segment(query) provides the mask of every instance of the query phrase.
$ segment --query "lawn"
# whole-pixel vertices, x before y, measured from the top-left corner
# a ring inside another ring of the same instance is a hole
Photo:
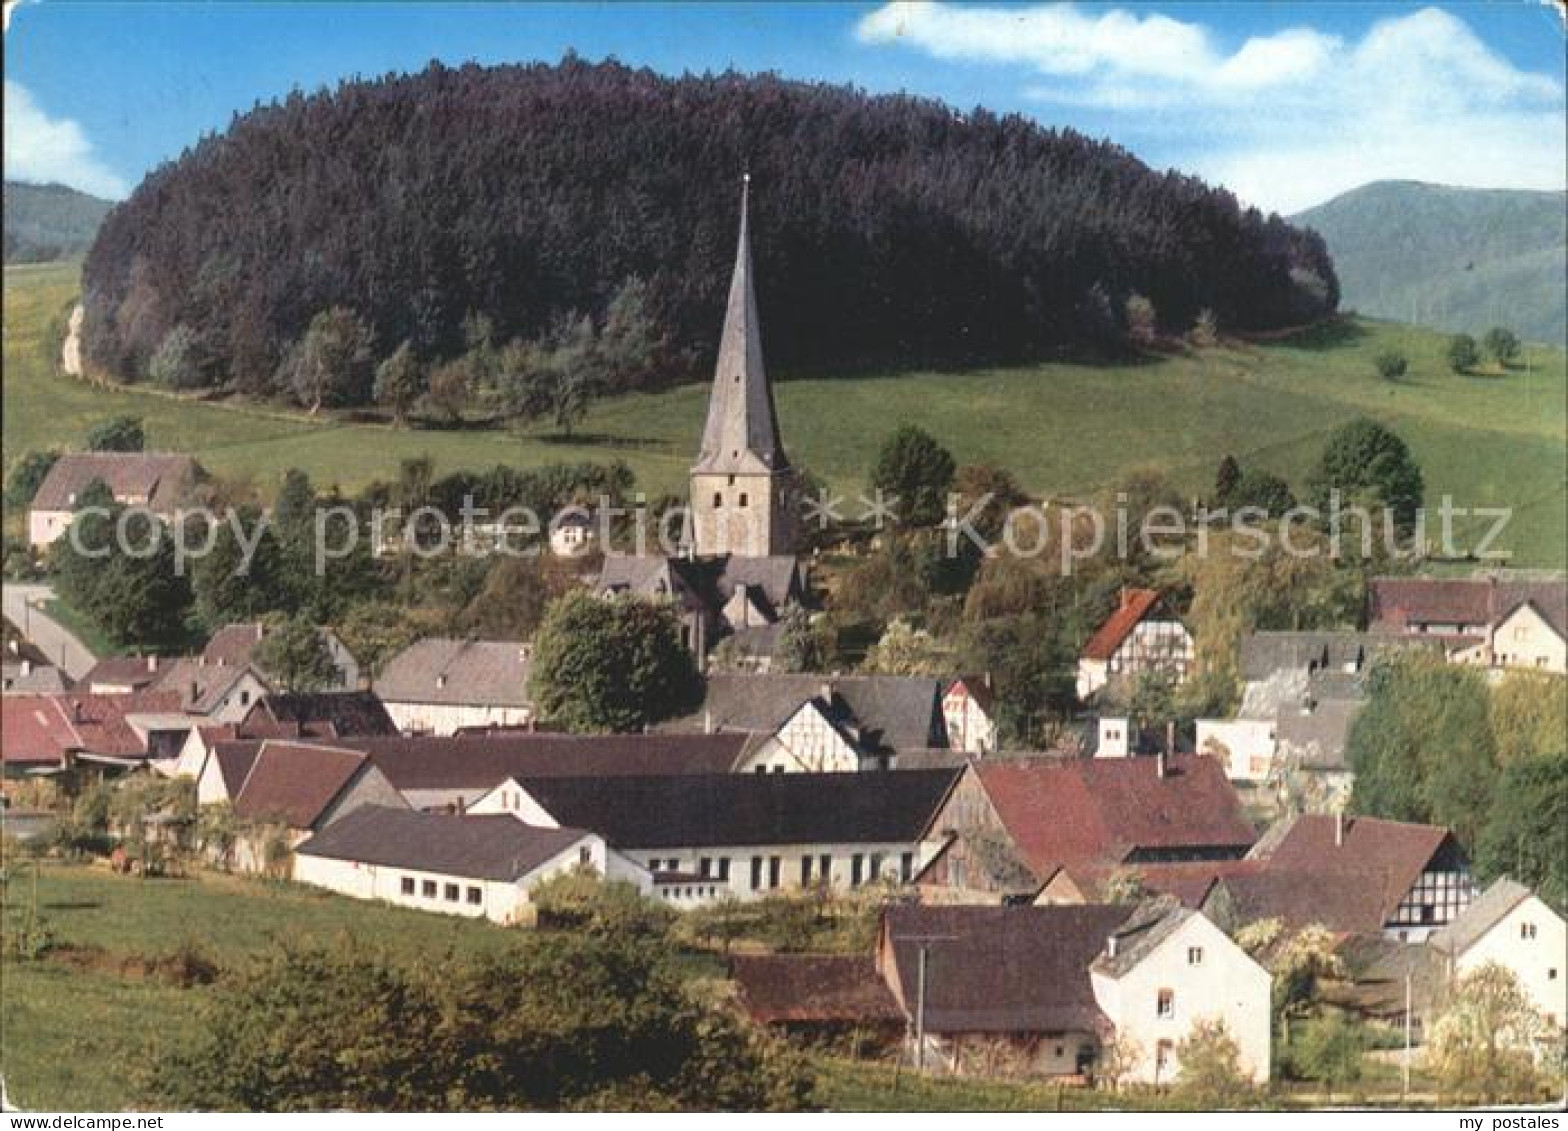
[[[1430,504],[1449,493],[1461,507],[1512,507],[1514,516],[1502,540],[1520,565],[1561,568],[1568,559],[1568,369],[1563,351],[1532,344],[1516,366],[1470,377],[1450,373],[1442,357],[1446,336],[1416,327],[1358,319],[1282,342],[1221,348],[1124,365],[1051,363],[1015,368],[793,380],[778,374],[777,401],[785,441],[796,461],[845,493],[860,488],[879,439],[901,422],[915,423],[933,432],[961,462],[990,462],[1010,469],[1026,487],[1044,497],[1073,500],[1098,491],[1135,466],[1159,466],[1190,491],[1206,488],[1223,453],[1300,483],[1332,428],[1363,413],[1385,421],[1407,439],[1425,472]],[[707,394],[705,385],[620,397],[596,405],[572,439],[553,436],[542,425],[522,432],[402,430],[270,410],[183,401],[144,391],[104,390],[58,376],[44,344],[47,325],[67,308],[77,287],[73,269],[55,265],[5,271],[5,446],[8,456],[31,448],[74,442],[91,422],[116,411],[142,413],[156,447],[191,451],[212,469],[269,484],[289,465],[349,488],[392,474],[400,457],[429,453],[441,471],[503,463],[528,466],[561,459],[624,459],[650,494],[684,490],[684,477],[701,429]],[[1409,376],[1395,384],[1375,376],[1371,358],[1384,349],[1400,349],[1410,360]],[[1474,535],[1487,521],[1460,522],[1460,533]]]

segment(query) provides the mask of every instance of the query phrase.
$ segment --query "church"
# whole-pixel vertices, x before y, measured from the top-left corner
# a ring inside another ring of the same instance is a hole
[[[780,635],[784,614],[806,598],[805,578],[796,554],[798,481],[784,449],[763,356],[749,236],[749,175],[743,187],[738,245],[704,431],[698,456],[690,472],[688,521],[679,555],[609,555],[598,580],[601,595],[634,594],[673,601],[679,613],[684,645],[701,659],[725,637],[749,666],[764,670]]]

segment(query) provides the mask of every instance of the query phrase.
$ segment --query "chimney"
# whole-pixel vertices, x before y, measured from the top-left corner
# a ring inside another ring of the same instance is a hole
[[[713,734],[713,725],[711,708],[704,707],[703,734]]]
[[[1343,812],[1340,811],[1335,813],[1334,824],[1334,842],[1336,848],[1343,847],[1346,824]]]
[[[1118,940],[1116,934],[1110,934],[1106,940],[1106,953],[1108,957],[1113,958],[1117,957]]]
[[[1165,748],[1166,753],[1173,756],[1176,752],[1175,743],[1175,725],[1174,721],[1168,721],[1166,725]]]
[[[832,682],[826,680],[820,685],[819,694],[824,701],[830,705],[833,701],[834,697],[834,686]]]
[[[145,657],[146,661],[146,672],[153,673],[157,671],[158,663],[158,657],[154,654],[150,654]]]
[[[81,724],[84,720],[81,699],[72,699],[72,721],[76,724]]]
[[[31,660],[27,658],[23,658],[20,662],[20,672],[21,676],[25,677],[30,675],[32,671],[32,664]]]
[[[1130,588],[1124,585],[1119,590],[1119,607],[1125,607],[1128,605],[1130,598]]]
[[[189,684],[189,698],[188,703],[193,704],[200,698],[200,688],[198,683],[193,679]]]
[[[1163,779],[1167,776],[1167,754],[1162,750],[1156,754],[1156,773],[1158,778]]]
[[[447,678],[444,673],[436,675],[436,688],[445,688]]]

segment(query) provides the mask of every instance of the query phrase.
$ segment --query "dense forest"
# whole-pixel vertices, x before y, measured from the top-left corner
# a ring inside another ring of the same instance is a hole
[[[699,375],[715,350],[734,246],[741,170],[751,171],[754,244],[769,358],[781,367],[819,370],[875,364],[1025,359],[1053,351],[1101,349],[1125,339],[1129,318],[1183,332],[1206,310],[1222,330],[1264,329],[1308,321],[1335,308],[1339,284],[1321,239],[1188,176],[1153,171],[1121,148],[1014,116],[959,112],[933,101],[737,74],[677,78],[569,57],[558,66],[446,67],[364,81],[255,108],[150,175],[107,219],[85,263],[86,351],[92,362],[129,381],[172,372],[176,383],[270,395],[298,386],[300,344],[315,319],[328,349],[360,357],[365,369],[337,403],[370,399],[369,366],[406,344],[424,367],[472,349],[476,324],[498,343],[546,341],[554,328],[613,321],[616,296],[634,292],[645,343],[639,385]]]
[[[58,184],[39,185],[6,180],[4,184],[4,259],[6,263],[45,262],[79,255],[86,251],[111,205],[106,201]]]

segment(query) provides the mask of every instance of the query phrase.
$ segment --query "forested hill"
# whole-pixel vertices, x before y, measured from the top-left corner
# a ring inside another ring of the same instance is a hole
[[[108,201],[57,184],[39,185],[6,180],[4,184],[4,262],[40,262],[61,259],[81,254],[88,248],[111,205]]]
[[[567,311],[599,319],[629,277],[641,278],[669,360],[650,380],[699,374],[714,352],[734,248],[741,169],[751,170],[754,242],[767,351],[778,366],[831,368],[868,363],[1026,358],[1119,336],[1128,295],[1145,294],[1166,326],[1183,330],[1207,307],[1227,330],[1305,322],[1335,308],[1338,282],[1320,240],[1190,177],[1152,171],[1121,148],[1010,116],[962,114],[935,102],[739,74],[676,78],[568,57],[560,66],[431,67],[420,74],[354,82],[258,108],[150,175],[105,224],[85,264],[87,356],[132,380],[177,327],[181,360],[198,355],[209,384],[232,378],[250,391],[269,392],[280,358],[318,312],[338,304],[368,323],[381,357],[407,339],[426,362],[461,351],[465,315],[486,315],[500,340],[535,338]]]
[[[1323,233],[1339,271],[1344,305],[1375,316],[1478,334],[1500,324],[1529,339],[1563,345],[1568,332],[1568,193],[1469,189],[1406,181],[1384,181],[1365,185],[1294,217]]]

